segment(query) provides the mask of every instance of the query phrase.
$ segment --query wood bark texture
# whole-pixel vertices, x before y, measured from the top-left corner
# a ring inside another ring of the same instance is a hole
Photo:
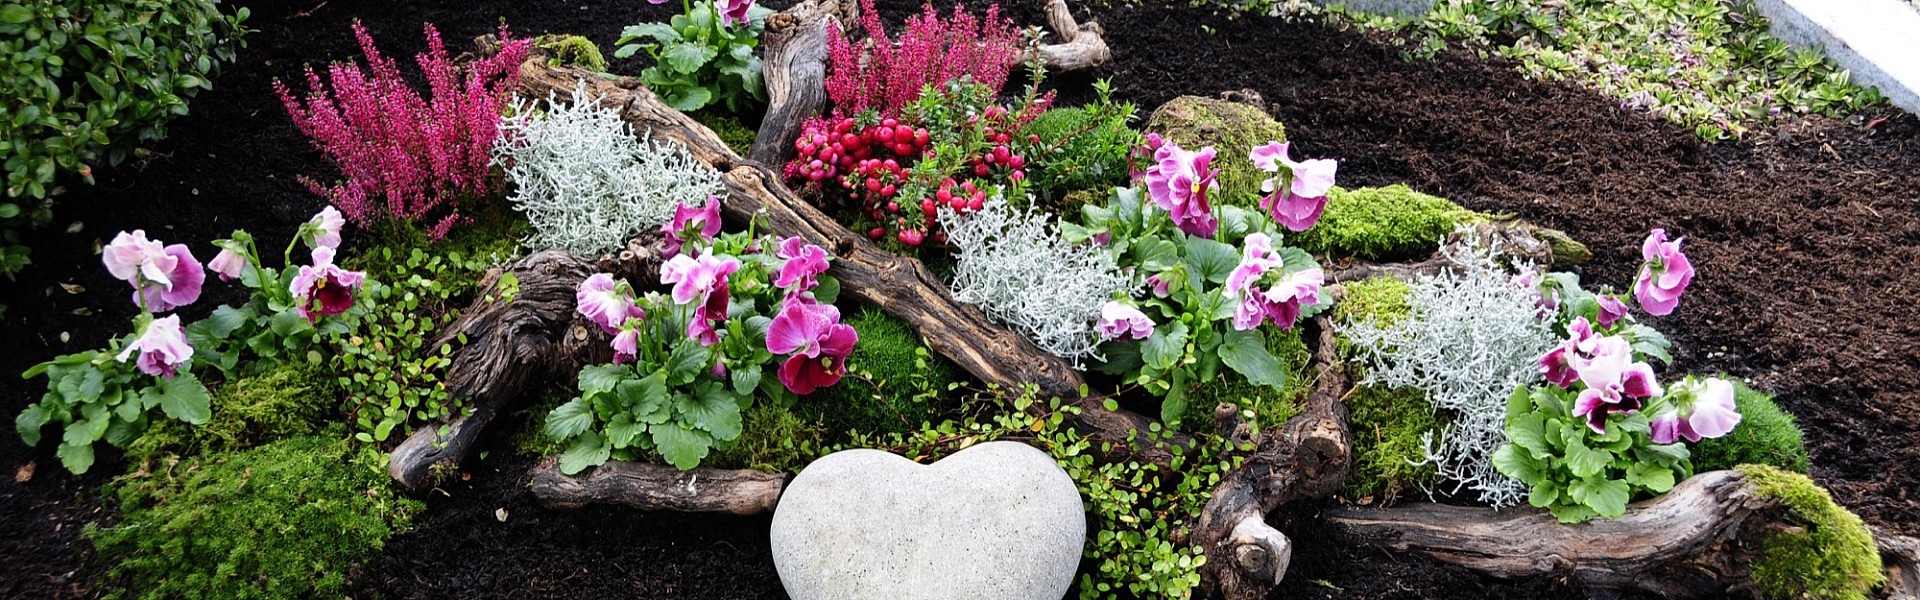
[[[930,347],[984,383],[1015,391],[1031,384],[1043,395],[1074,401],[1083,411],[1078,424],[1100,441],[1112,442],[1140,460],[1164,465],[1192,444],[1182,435],[1161,443],[1129,442],[1130,433],[1146,430],[1155,421],[1127,411],[1112,411],[1080,394],[1084,379],[1068,363],[991,321],[977,308],[954,300],[943,282],[917,260],[887,252],[798,197],[782,183],[777,172],[763,164],[741,159],[705,126],[663,103],[654,93],[629,80],[609,80],[574,68],[553,66],[534,56],[522,64],[519,85],[521,94],[543,96],[554,90],[567,90],[583,79],[602,104],[619,110],[623,119],[639,131],[684,145],[697,158],[721,171],[728,195],[722,207],[727,218],[737,221],[759,219],[763,230],[802,238],[827,249],[835,256],[830,273],[840,281],[841,291],[909,323]]]
[[[1775,508],[1777,503],[1757,495],[1754,486],[1737,471],[1716,471],[1691,477],[1660,497],[1632,505],[1622,518],[1595,520],[1575,525],[1562,524],[1549,514],[1533,510],[1493,511],[1489,509],[1435,504],[1415,504],[1392,508],[1339,507],[1328,511],[1325,518],[1350,539],[1396,552],[1413,552],[1500,578],[1569,575],[1596,589],[1639,589],[1672,598],[1719,597],[1732,592],[1744,592],[1750,577],[1749,557],[1725,543],[1740,535],[1743,524],[1755,513]]]
[[[1318,333],[1313,386],[1308,393],[1304,411],[1278,428],[1257,434],[1255,453],[1221,480],[1197,523],[1191,540],[1205,550],[1208,559],[1202,569],[1203,580],[1220,596],[1233,600],[1264,598],[1283,579],[1291,556],[1291,545],[1286,536],[1263,521],[1266,514],[1289,501],[1333,496],[1349,469],[1351,449],[1348,428],[1348,410],[1342,400],[1350,385],[1335,345],[1335,337],[1330,320],[1319,316],[1313,322]],[[1230,411],[1223,406],[1215,411],[1220,431],[1237,432],[1244,428],[1229,424]]]
[[[857,21],[859,7],[855,0],[806,0],[785,10],[767,17],[764,34],[763,75],[769,98],[769,108],[749,152],[749,159],[777,168],[795,156],[794,141],[800,136],[805,119],[823,113],[828,101],[824,85],[828,60],[828,38],[832,29]]]
[[[531,469],[530,489],[544,507],[560,509],[578,508],[590,504],[619,504],[638,509],[751,515],[772,512],[788,480],[787,475],[751,470],[735,470],[700,468],[687,471],[660,464],[612,461],[575,476],[564,475],[560,469],[557,457],[548,457]]]
[[[1072,71],[1093,69],[1102,66],[1111,60],[1111,52],[1104,39],[1104,31],[1097,22],[1077,23],[1064,0],[1050,0],[1046,9],[1048,21],[1054,33],[1061,39],[1061,43],[1042,45],[1034,50],[1049,68],[1059,71]]]

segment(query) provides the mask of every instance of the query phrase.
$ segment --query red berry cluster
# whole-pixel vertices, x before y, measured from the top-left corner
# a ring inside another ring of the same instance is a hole
[[[804,124],[802,134],[794,143],[799,156],[787,165],[784,173],[789,179],[822,185],[830,179],[857,193],[856,183],[848,183],[846,176],[864,161],[880,159],[890,155],[895,159],[887,162],[903,162],[918,157],[932,142],[930,132],[924,128],[914,128],[889,117],[875,124],[863,127],[852,117],[837,116],[831,119],[810,119]]]

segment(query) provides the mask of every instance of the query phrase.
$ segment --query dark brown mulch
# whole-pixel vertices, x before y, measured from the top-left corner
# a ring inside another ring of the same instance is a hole
[[[1727,371],[1775,391],[1809,431],[1815,478],[1871,523],[1920,534],[1920,469],[1920,395],[1907,380],[1920,364],[1913,282],[1903,273],[1920,255],[1920,121],[1900,112],[1866,130],[1813,118],[1736,143],[1705,146],[1684,130],[1618,109],[1614,101],[1567,85],[1529,82],[1506,65],[1459,56],[1413,64],[1360,35],[1264,19],[1231,20],[1180,7],[1118,6],[1101,12],[1117,62],[1103,73],[1055,79],[1067,101],[1086,98],[1092,76],[1113,76],[1117,95],[1150,109],[1175,96],[1254,88],[1264,96],[1306,156],[1340,158],[1347,186],[1403,183],[1480,209],[1505,211],[1569,231],[1592,245],[1598,257],[1584,272],[1590,282],[1626,285],[1638,261],[1638,241],[1653,226],[1684,236],[1700,275],[1676,316],[1655,320],[1679,345],[1674,373]],[[252,43],[146,163],[102,170],[99,186],[72,186],[58,219],[85,223],[78,236],[43,231],[31,240],[37,265],[0,292],[10,309],[0,324],[0,373],[15,372],[53,355],[98,346],[123,327],[132,311],[99,266],[92,247],[120,229],[145,228],[156,237],[199,247],[243,226],[275,243],[321,204],[292,178],[330,171],[292,128],[267,85],[274,77],[294,78],[302,64],[356,56],[347,23],[362,18],[391,56],[421,50],[418,25],[434,21],[456,48],[505,17],[520,33],[581,32],[608,48],[626,23],[663,18],[679,5],[601,0],[562,2],[409,2],[337,0],[254,7]],[[393,539],[385,556],[357,577],[361,595],[416,597],[779,597],[765,548],[765,520],[642,514],[612,509],[551,513],[531,504],[520,485],[524,463],[507,459],[496,441],[490,460],[469,461],[472,478],[431,495],[419,530]],[[30,450],[11,435],[0,435],[0,463],[8,474],[31,462],[38,472],[26,483],[0,483],[0,597],[92,597],[100,574],[77,531],[98,516],[94,488],[125,465],[107,456],[87,478],[65,475],[48,445]],[[1554,581],[1498,582],[1409,557],[1356,549],[1312,526],[1312,506],[1276,514],[1300,543],[1288,596],[1416,598],[1541,597],[1575,592]],[[38,395],[33,383],[0,376],[0,414],[12,414]],[[891,19],[917,7],[913,0],[880,2]],[[1025,22],[1039,22],[1037,1],[1012,11]],[[200,310],[236,298],[215,290]],[[69,295],[60,283],[83,285],[94,292]]]

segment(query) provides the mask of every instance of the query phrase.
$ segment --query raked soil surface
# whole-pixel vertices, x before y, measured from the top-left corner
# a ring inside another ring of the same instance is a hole
[[[1920,363],[1920,285],[1908,273],[1920,260],[1920,121],[1905,113],[1874,114],[1853,124],[1813,118],[1761,129],[1741,142],[1705,145],[1687,132],[1570,85],[1527,81],[1506,64],[1456,53],[1435,61],[1406,63],[1392,47],[1351,32],[1260,18],[1226,19],[1190,7],[1118,6],[1098,10],[1116,60],[1098,73],[1055,78],[1067,104],[1088,99],[1093,77],[1113,77],[1116,96],[1149,110],[1178,95],[1257,90],[1306,156],[1340,158],[1343,186],[1404,184],[1481,210],[1506,212],[1567,231],[1592,246],[1597,258],[1582,272],[1587,282],[1626,285],[1639,261],[1638,242],[1654,226],[1681,236],[1700,274],[1674,316],[1654,320],[1677,344],[1672,374],[1727,372],[1773,392],[1806,428],[1813,456],[1812,476],[1870,523],[1912,535],[1920,527],[1920,393],[1912,382]],[[504,18],[521,34],[578,32],[609,49],[625,24],[664,19],[679,7],[630,1],[411,1],[331,0],[253,6],[249,44],[146,162],[100,170],[98,186],[72,183],[57,209],[58,225],[30,239],[35,265],[0,291],[7,310],[0,327],[0,375],[59,354],[100,346],[132,316],[120,287],[101,270],[94,247],[121,229],[146,228],[154,237],[200,247],[240,226],[275,244],[323,203],[294,181],[301,174],[330,176],[330,167],[294,130],[269,86],[273,78],[297,79],[302,65],[357,57],[347,24],[362,19],[391,57],[421,51],[420,25],[431,20],[457,49]],[[430,493],[416,530],[392,539],[385,554],[355,575],[356,598],[783,598],[766,546],[766,519],[639,513],[612,508],[559,512],[540,509],[524,491],[526,459],[512,458],[497,433],[463,470],[473,476]],[[33,450],[10,434],[0,436],[0,491],[0,598],[97,598],[111,584],[80,532],[86,522],[111,517],[97,488],[125,463],[108,455],[84,478],[65,474],[48,444]],[[1501,582],[1414,558],[1358,549],[1313,527],[1313,505],[1279,513],[1300,546],[1283,594],[1289,597],[1398,598],[1547,598],[1582,593],[1559,581]],[[0,376],[0,414],[11,415],[38,397],[40,382]],[[1041,23],[1038,1],[1026,0],[1008,9],[1022,23]],[[880,8],[892,22],[918,7],[910,0],[885,0]],[[220,285],[199,310],[239,299]],[[614,70],[635,73],[639,65],[625,60]],[[72,294],[62,284],[95,291]]]

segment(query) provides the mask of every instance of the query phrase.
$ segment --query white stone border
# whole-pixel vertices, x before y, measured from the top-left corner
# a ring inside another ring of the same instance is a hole
[[[1920,114],[1920,15],[1900,0],[1755,0],[1758,10],[1769,18],[1773,36],[1798,46],[1818,46],[1841,67],[1849,69],[1854,84],[1877,87],[1895,106]]]

